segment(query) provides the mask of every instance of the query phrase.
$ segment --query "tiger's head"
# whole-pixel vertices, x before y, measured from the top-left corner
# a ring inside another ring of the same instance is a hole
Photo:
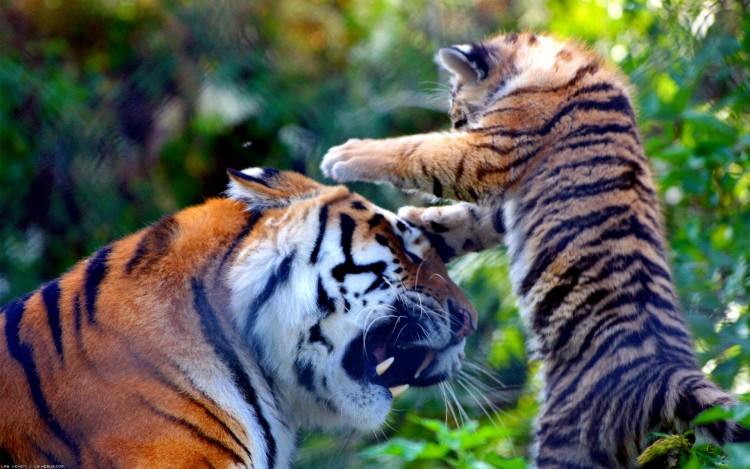
[[[482,42],[449,46],[439,50],[436,59],[439,65],[451,74],[451,105],[449,113],[454,129],[471,128],[479,125],[479,121],[489,115],[488,110],[501,99],[521,90],[546,89],[559,92],[565,91],[565,84],[584,74],[597,72],[604,64],[599,56],[570,41],[559,41],[551,37],[527,32],[517,34],[499,34]],[[523,107],[500,110],[492,109],[492,112],[516,111],[526,119],[519,122],[519,127],[528,126],[530,116],[543,116],[555,111],[548,100],[529,100]]]
[[[450,378],[460,367],[466,335],[476,329],[476,312],[459,288],[449,279],[444,265],[422,232],[392,213],[377,206],[343,186],[327,187],[296,173],[254,168],[230,172],[229,196],[247,205],[263,226],[245,239],[229,271],[232,316],[244,340],[252,347],[263,372],[286,412],[298,427],[375,429],[384,422],[394,397],[408,386],[427,386]]]

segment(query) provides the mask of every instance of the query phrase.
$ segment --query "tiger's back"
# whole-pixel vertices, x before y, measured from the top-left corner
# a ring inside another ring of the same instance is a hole
[[[223,366],[210,361],[215,355],[205,337],[195,332],[204,329],[199,316],[181,313],[192,309],[191,280],[222,256],[246,227],[250,216],[238,202],[218,199],[180,213],[106,247],[40,289],[4,307],[0,320],[3,330],[0,369],[3,373],[1,398],[0,447],[12,450],[13,460],[22,463],[46,461],[70,466],[104,467],[110,464],[157,467],[176,460],[197,467],[218,457],[229,457],[239,463],[243,461],[242,428],[218,404],[196,390],[181,368],[198,356],[207,361],[206,369]],[[175,415],[190,415],[184,422],[173,422]],[[212,226],[211,236],[205,236],[203,226]],[[42,440],[50,446],[37,447]]]

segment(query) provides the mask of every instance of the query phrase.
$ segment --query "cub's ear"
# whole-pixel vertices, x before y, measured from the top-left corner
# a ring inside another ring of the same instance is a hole
[[[266,208],[280,208],[288,206],[296,201],[311,198],[318,194],[324,186],[298,173],[290,171],[281,171],[266,167],[264,168],[249,168],[239,171],[232,169],[227,170],[230,180],[227,192],[229,197],[247,204],[250,209],[259,210]]]
[[[461,79],[470,83],[475,83],[484,79],[488,75],[490,66],[489,59],[489,54],[487,50],[483,45],[473,43],[464,45],[455,45],[448,48],[441,48],[438,52],[437,60],[441,66]]]

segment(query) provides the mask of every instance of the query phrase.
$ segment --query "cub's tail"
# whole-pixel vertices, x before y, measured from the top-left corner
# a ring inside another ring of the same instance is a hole
[[[687,427],[694,418],[702,412],[713,407],[729,408],[739,403],[734,396],[719,388],[696,370],[694,375],[686,377],[681,381],[680,385],[676,387],[677,393],[675,397],[672,418],[680,427]],[[719,445],[734,442],[750,442],[750,430],[737,423],[730,420],[720,420],[696,425],[697,433],[710,441]]]

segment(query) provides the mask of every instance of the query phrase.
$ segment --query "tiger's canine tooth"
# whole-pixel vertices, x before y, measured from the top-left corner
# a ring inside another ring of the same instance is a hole
[[[426,368],[427,368],[434,358],[435,354],[434,350],[428,349],[427,353],[426,353],[425,357],[417,370],[413,378],[415,379],[419,378],[420,375],[422,371]]]
[[[393,357],[389,357],[389,358],[385,360],[376,366],[376,372],[378,376],[379,376],[385,373],[390,367],[394,361],[396,359]]]
[[[401,385],[389,388],[389,390],[391,393],[393,398],[395,398],[399,396],[405,392],[410,386],[409,384],[404,384],[402,385]]]

